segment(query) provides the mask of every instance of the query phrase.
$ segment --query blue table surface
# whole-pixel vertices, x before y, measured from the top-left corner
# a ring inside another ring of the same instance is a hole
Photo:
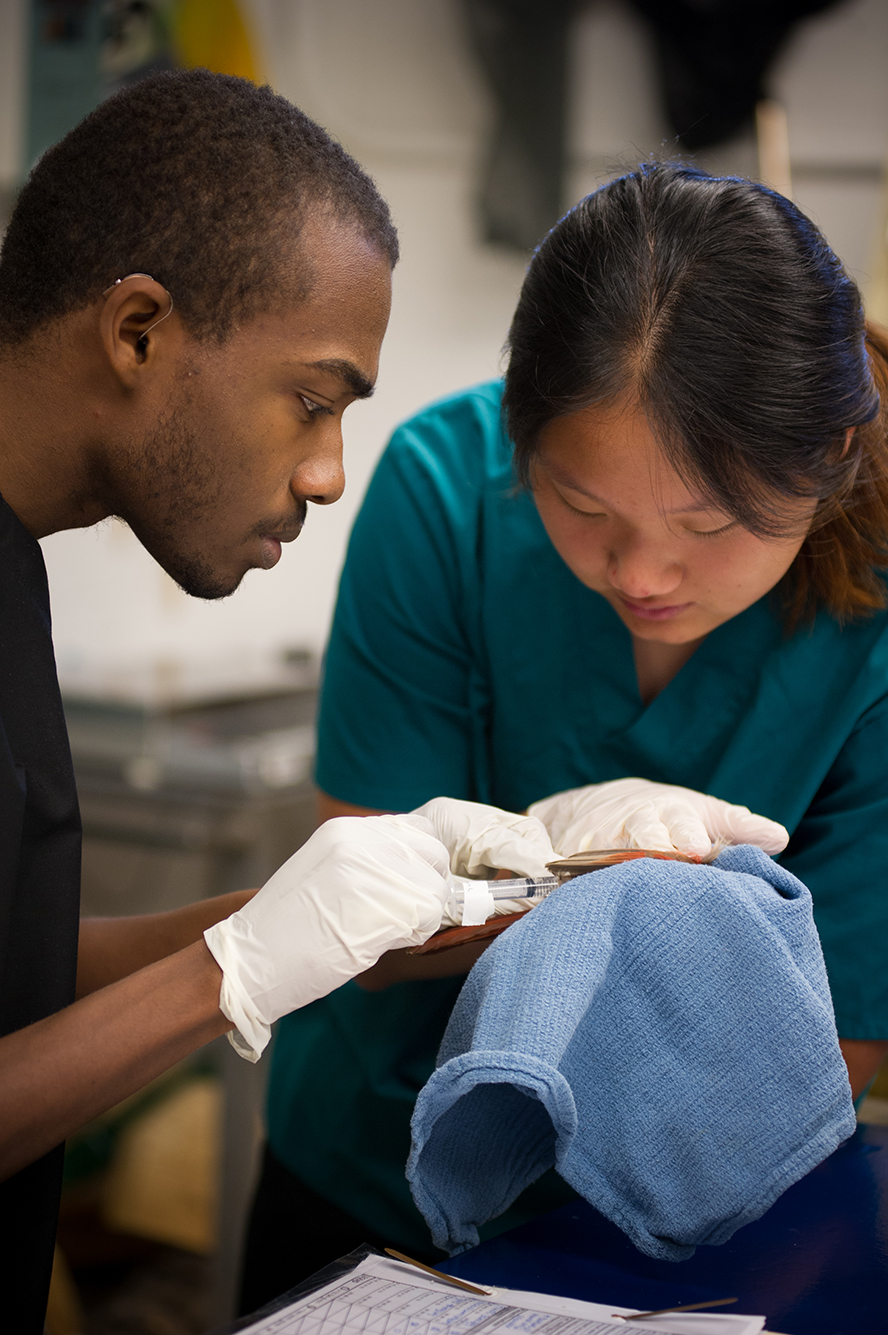
[[[733,1311],[766,1315],[768,1329],[791,1335],[885,1335],[888,1330],[888,1127],[863,1126],[827,1160],[785,1192],[761,1219],[740,1229],[724,1246],[700,1246],[690,1260],[674,1263],[643,1256],[619,1229],[581,1199],[498,1236],[448,1261],[443,1269],[466,1280],[644,1309],[734,1295],[740,1300]]]

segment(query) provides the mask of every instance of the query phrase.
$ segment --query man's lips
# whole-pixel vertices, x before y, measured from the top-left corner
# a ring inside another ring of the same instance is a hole
[[[262,537],[281,543],[288,543],[293,541],[300,535],[303,525],[301,522],[298,526],[290,526],[286,529],[276,530],[261,534]]]
[[[274,516],[256,526],[254,533],[259,540],[262,557],[260,564],[262,568],[271,569],[281,558],[281,544],[294,541],[300,534],[307,518],[307,503],[302,499],[297,505],[296,512],[284,517],[277,523]]]
[[[691,606],[690,602],[673,605],[656,605],[633,602],[620,596],[619,601],[631,614],[645,620],[658,621],[668,620],[683,612]]]
[[[299,535],[304,523],[300,521],[297,525],[290,525],[284,528],[271,532],[260,534],[260,547],[262,554],[261,567],[267,569],[271,569],[279,562],[282,552],[282,543],[294,541]]]
[[[270,535],[261,535],[260,541],[261,558],[260,562],[261,568],[270,569],[274,567],[280,559],[282,553],[281,542],[278,538]]]

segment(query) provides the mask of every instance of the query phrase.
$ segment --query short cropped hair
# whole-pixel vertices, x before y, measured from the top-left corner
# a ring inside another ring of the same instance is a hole
[[[117,279],[137,271],[149,274],[169,290],[186,328],[196,338],[222,340],[234,325],[268,307],[279,288],[281,253],[286,246],[288,256],[310,211],[353,225],[394,266],[398,257],[397,235],[387,206],[369,176],[329,134],[284,98],[242,79],[199,69],[152,74],[106,100],[38,161],[20,195],[0,253],[0,344],[20,344],[46,323],[87,306]],[[307,291],[312,277],[307,267],[299,281]]]
[[[676,471],[740,524],[763,537],[781,534],[786,501],[804,497],[818,502],[811,529],[782,586],[789,628],[824,606],[841,621],[885,605],[888,556],[888,341],[884,332],[866,325],[860,293],[815,225],[789,201],[763,186],[743,179],[713,177],[687,164],[654,162],[605,185],[571,210],[544,239],[531,262],[510,331],[504,406],[519,478],[527,484],[544,427],[554,419],[590,406],[635,397]]]

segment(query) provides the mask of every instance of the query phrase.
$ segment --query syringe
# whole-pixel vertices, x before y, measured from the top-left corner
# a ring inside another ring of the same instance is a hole
[[[528,899],[540,901],[563,882],[556,876],[533,878],[529,877],[487,881],[451,876],[452,892],[447,901],[445,911],[452,919],[465,925],[480,925],[490,917],[495,908],[495,901]]]

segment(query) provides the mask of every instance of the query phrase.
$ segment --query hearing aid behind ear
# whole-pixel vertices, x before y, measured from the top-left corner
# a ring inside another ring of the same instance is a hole
[[[174,306],[173,297],[164,286],[165,292],[169,299],[169,307],[165,314],[159,318],[140,335],[136,342],[136,347],[143,355],[147,350],[147,339],[149,334],[172,313]],[[101,294],[105,296],[115,287],[128,278],[135,277],[144,277],[156,282],[151,275],[141,272],[134,272],[116,280]]]

